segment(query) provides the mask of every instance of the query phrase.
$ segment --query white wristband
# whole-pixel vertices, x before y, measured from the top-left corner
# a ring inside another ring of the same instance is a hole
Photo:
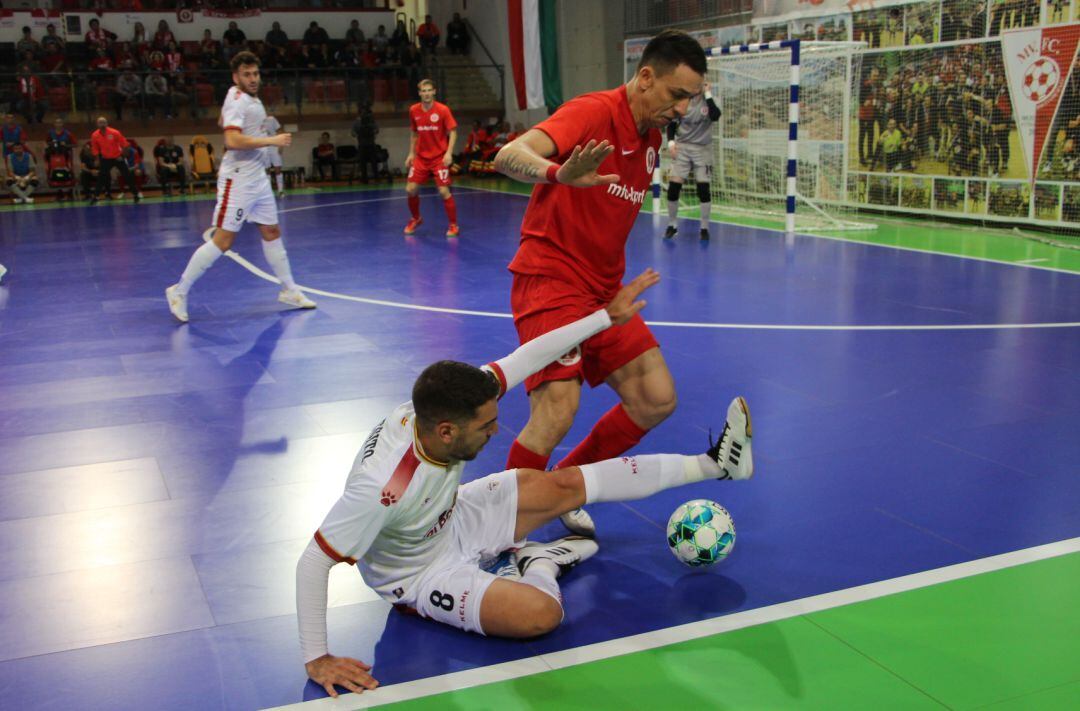
[[[667,144],[668,150],[670,151],[674,149],[675,145],[675,141],[673,140],[669,140]]]
[[[708,90],[707,89],[704,93],[704,99],[707,100],[711,100],[713,97],[710,91]]]

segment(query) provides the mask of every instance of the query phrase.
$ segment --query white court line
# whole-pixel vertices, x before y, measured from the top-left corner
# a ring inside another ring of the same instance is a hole
[[[324,709],[339,711],[367,708],[513,679],[652,649],[835,608],[1064,555],[1080,552],[1080,537],[1048,544],[851,588],[628,637],[542,655],[535,657],[382,687],[360,695],[345,694],[335,699],[327,698],[277,707],[274,711],[313,711]]]
[[[658,327],[741,330],[818,331],[949,331],[972,330],[1008,330],[1080,327],[1080,322],[1015,323],[1001,324],[940,324],[918,325],[850,325],[749,324],[666,321],[645,321],[648,325]],[[393,308],[447,314],[496,318],[512,318],[512,314],[486,311],[438,307],[355,296],[298,285],[305,292],[330,298]],[[404,195],[396,195],[290,208],[278,211],[283,213],[346,205],[405,199]],[[251,273],[272,283],[281,284],[277,278],[261,269],[233,250],[224,253]],[[458,188],[472,194],[495,192],[502,194],[517,195],[513,193],[465,188]],[[204,239],[208,239],[212,231],[208,230],[204,233]]]

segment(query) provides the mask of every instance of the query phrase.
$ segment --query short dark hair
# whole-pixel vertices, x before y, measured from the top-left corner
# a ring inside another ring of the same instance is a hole
[[[663,75],[675,70],[678,65],[685,64],[698,74],[705,75],[707,68],[706,53],[697,40],[684,31],[668,29],[662,32],[651,39],[645,48],[638,65],[638,70],[645,66],[651,66],[658,75]]]
[[[496,380],[488,373],[474,366],[457,361],[443,360],[428,366],[416,380],[412,393],[412,400],[417,417],[423,426],[430,427],[444,421],[460,423],[474,418],[478,408],[499,395],[499,386]]]
[[[247,50],[237,53],[230,62],[230,67],[233,72],[238,71],[241,66],[246,66],[251,65],[260,66],[261,64],[259,57],[252,52]]]

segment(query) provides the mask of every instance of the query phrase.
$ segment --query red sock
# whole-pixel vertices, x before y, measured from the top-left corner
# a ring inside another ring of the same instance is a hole
[[[574,450],[554,467],[558,469],[597,462],[617,457],[637,444],[647,432],[632,421],[620,402],[604,414],[594,426],[589,434]]]
[[[448,219],[450,224],[457,224],[457,217],[456,204],[452,195],[444,200],[444,205]]]
[[[408,206],[413,219],[419,219],[420,215],[419,207],[420,201],[418,194],[413,196],[408,196]]]
[[[550,455],[541,455],[530,450],[515,439],[512,445],[508,456],[506,468],[508,469],[525,468],[530,469],[545,470],[549,461]]]

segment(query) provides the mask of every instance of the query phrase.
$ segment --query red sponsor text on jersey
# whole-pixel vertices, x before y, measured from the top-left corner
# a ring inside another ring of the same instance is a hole
[[[457,124],[449,107],[439,101],[433,101],[430,110],[425,111],[421,102],[411,106],[409,111],[410,119],[410,128],[417,135],[416,150],[416,156],[423,161],[430,161],[443,158],[449,145],[449,132],[455,129]]]
[[[584,189],[555,184],[539,184],[534,187],[522,224],[521,244],[509,267],[512,272],[552,276],[577,285],[607,301],[617,292],[625,271],[625,244],[651,182],[651,175],[656,163],[661,134],[656,128],[639,134],[629,106],[626,87],[621,86],[613,90],[585,94],[567,103],[552,116],[536,126],[554,141],[557,153],[551,161],[564,163],[576,145],[586,145],[589,140],[608,141],[616,148],[597,170],[601,174],[615,174],[620,177],[615,184]]]

